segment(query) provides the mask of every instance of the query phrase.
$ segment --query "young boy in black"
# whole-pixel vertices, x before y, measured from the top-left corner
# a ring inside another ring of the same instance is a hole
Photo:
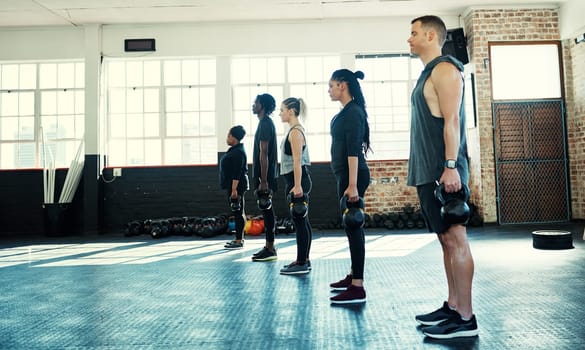
[[[231,128],[227,136],[226,142],[230,147],[220,160],[219,164],[220,178],[220,188],[226,190],[231,210],[235,218],[235,239],[223,245],[225,249],[242,249],[244,244],[243,233],[246,220],[244,209],[244,198],[245,192],[249,189],[247,157],[245,150],[244,145],[240,142],[246,133],[242,126],[238,125]]]

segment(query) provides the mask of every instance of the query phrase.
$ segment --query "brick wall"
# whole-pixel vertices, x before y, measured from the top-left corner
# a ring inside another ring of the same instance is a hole
[[[468,39],[468,46],[475,75],[478,130],[470,136],[470,153],[472,157],[472,191],[477,194],[476,202],[486,222],[497,222],[497,216],[495,170],[492,123],[491,92],[488,57],[488,42],[494,41],[560,40],[558,11],[554,9],[491,9],[489,10],[475,10],[468,13],[464,19],[466,35]]]
[[[574,219],[585,219],[585,63],[585,43],[575,44],[574,39],[568,39],[563,43],[564,47],[566,93],[567,107],[567,124],[568,146],[570,170],[571,198],[572,214]]]
[[[407,160],[398,160],[394,161],[370,161],[369,163],[372,182],[366,193],[366,211],[369,213],[385,213],[397,211],[401,211],[406,206],[420,207],[419,206],[416,188],[407,186],[406,183],[408,164]]]

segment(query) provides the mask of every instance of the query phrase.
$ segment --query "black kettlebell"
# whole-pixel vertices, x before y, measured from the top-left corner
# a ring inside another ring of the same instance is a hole
[[[300,197],[294,197],[293,193],[289,193],[287,196],[287,200],[289,204],[289,209],[290,213],[293,218],[303,218],[307,216],[308,212],[308,197],[305,193]]]
[[[269,190],[257,190],[256,193],[257,201],[257,205],[260,210],[270,210],[272,207],[272,190],[268,189]]]
[[[470,209],[467,203],[469,196],[469,188],[464,184],[459,191],[451,193],[445,192],[444,184],[440,183],[435,189],[435,197],[442,203],[441,216],[448,224],[465,224],[468,222],[470,215]]]
[[[240,211],[241,209],[241,196],[238,195],[236,198],[229,197],[231,211],[235,213]]]
[[[360,196],[357,202],[349,202],[347,196],[343,196],[340,201],[340,209],[342,214],[344,226],[351,229],[363,227],[365,222],[365,205],[363,200]]]

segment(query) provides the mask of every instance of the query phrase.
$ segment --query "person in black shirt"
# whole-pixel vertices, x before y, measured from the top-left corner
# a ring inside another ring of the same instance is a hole
[[[330,131],[332,139],[331,150],[331,167],[336,178],[338,198],[347,197],[347,202],[355,202],[363,199],[370,180],[370,173],[365,158],[366,152],[370,150],[370,133],[365,106],[365,100],[358,79],[364,79],[364,74],[360,71],[355,72],[345,69],[341,69],[334,72],[330,80],[328,91],[332,101],[339,101],[344,108],[331,120]],[[352,228],[343,225],[348,238],[351,258],[351,268],[349,273],[344,279],[330,284],[331,290],[344,292],[330,298],[331,302],[335,304],[362,303],[366,301],[366,294],[363,286],[365,253],[365,240],[363,226]]]
[[[275,109],[275,99],[269,94],[265,93],[257,96],[253,105],[253,113],[257,115],[259,120],[254,139],[253,160],[253,181],[257,195],[265,192],[274,193],[277,189],[277,149],[276,131],[274,123],[270,116]],[[275,246],[275,216],[272,204],[267,208],[261,207],[263,217],[266,237],[265,246],[258,252],[253,255],[252,261],[270,261],[278,259]]]
[[[222,156],[219,163],[220,179],[220,188],[226,190],[231,209],[235,219],[235,239],[225,244],[223,248],[230,249],[242,249],[244,244],[243,235],[246,220],[244,208],[244,200],[245,192],[249,189],[247,157],[244,146],[241,142],[246,133],[242,126],[238,125],[231,128],[228,133],[226,141],[230,147],[226,153]]]

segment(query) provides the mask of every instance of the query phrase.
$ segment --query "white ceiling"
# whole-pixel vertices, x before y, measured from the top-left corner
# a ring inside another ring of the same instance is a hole
[[[427,14],[458,16],[471,7],[493,8],[558,7],[567,0],[0,0],[0,27],[39,26],[80,26],[93,23],[111,24],[166,23],[277,20],[326,19],[355,17],[404,16],[416,16]]]

